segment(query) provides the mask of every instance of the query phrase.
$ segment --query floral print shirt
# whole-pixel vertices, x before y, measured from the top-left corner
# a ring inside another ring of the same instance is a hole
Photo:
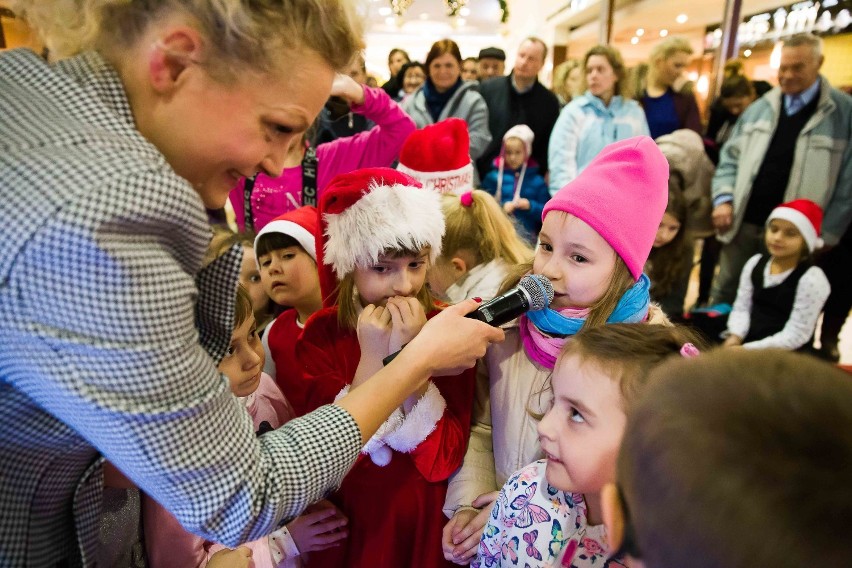
[[[616,568],[626,566],[617,559],[610,559],[603,525],[587,526],[587,507],[581,494],[560,491],[548,484],[545,475],[546,460],[539,460],[516,472],[502,488],[493,508],[475,559],[470,566],[474,568],[487,568],[517,566],[525,568],[544,568],[558,565],[560,554],[570,541],[576,541],[577,547],[571,563],[565,565],[573,568],[600,567]]]

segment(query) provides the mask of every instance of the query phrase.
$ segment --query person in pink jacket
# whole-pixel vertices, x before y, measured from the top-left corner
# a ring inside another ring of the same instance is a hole
[[[249,184],[252,222],[249,227],[258,232],[275,217],[304,205],[315,205],[326,184],[336,175],[367,167],[389,167],[396,160],[403,142],[416,128],[414,121],[381,89],[359,84],[347,75],[337,74],[330,95],[339,97],[348,102],[353,112],[364,116],[377,125],[370,130],[319,145],[315,149],[308,146],[304,136],[290,147],[283,171],[278,177],[273,178],[258,172],[253,181],[242,178],[229,195],[240,230],[246,229],[246,209],[245,203],[246,185]]]
[[[270,376],[263,373],[264,354],[248,294],[241,285],[237,294],[234,329],[229,350],[219,365],[219,371],[228,377],[232,391],[244,404],[255,431],[260,435],[281,426],[295,416],[293,409]],[[310,507],[300,516],[267,536],[243,545],[251,551],[251,568],[298,568],[305,553],[325,549],[346,538],[346,519],[334,505],[327,501],[320,501]],[[144,537],[148,566],[152,568],[189,568],[229,566],[231,550],[221,545],[210,542],[185,530],[174,516],[150,497],[144,495],[142,503]]]

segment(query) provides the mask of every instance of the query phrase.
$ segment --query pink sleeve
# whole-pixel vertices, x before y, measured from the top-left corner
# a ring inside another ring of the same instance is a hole
[[[363,105],[354,105],[351,110],[375,122],[376,126],[369,131],[361,132],[350,137],[340,138],[318,146],[317,151],[319,166],[317,185],[320,194],[331,179],[336,175],[367,167],[389,167],[397,158],[403,142],[416,129],[416,125],[406,112],[381,89],[364,86],[365,101]]]
[[[150,497],[143,495],[142,501],[143,529],[145,546],[148,564],[149,568],[195,568],[205,566],[207,561],[207,554],[204,547],[204,539],[185,530],[171,513]]]

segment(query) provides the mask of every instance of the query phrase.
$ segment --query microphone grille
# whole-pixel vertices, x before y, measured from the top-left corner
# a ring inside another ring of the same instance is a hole
[[[554,290],[550,281],[546,277],[531,274],[523,277],[517,286],[526,293],[530,300],[530,310],[540,310],[549,306],[554,297]]]

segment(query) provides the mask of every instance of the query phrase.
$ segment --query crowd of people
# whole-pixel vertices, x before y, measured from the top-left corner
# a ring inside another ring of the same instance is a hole
[[[851,308],[852,100],[821,75],[822,42],[810,33],[785,39],[776,87],[749,80],[733,60],[705,121],[684,78],[693,50],[684,38],[664,38],[644,63],[629,69],[616,48],[601,44],[555,67],[552,89],[539,80],[549,49],[537,36],[522,40],[507,74],[507,52],[491,46],[466,59],[453,39],[440,39],[418,63],[401,47],[388,53],[389,80],[382,86],[368,84],[360,23],[350,1],[162,2],[14,0],[11,7],[44,36],[45,54],[21,48],[0,54],[0,186],[4,215],[0,331],[0,564],[11,566],[289,567],[622,566],[841,566],[852,552],[841,529],[852,504],[845,489],[852,465],[852,381],[838,367],[838,336]],[[549,304],[494,327],[466,315],[502,295],[515,294],[523,279],[553,286]],[[699,301],[687,306],[687,287],[699,263]]]

